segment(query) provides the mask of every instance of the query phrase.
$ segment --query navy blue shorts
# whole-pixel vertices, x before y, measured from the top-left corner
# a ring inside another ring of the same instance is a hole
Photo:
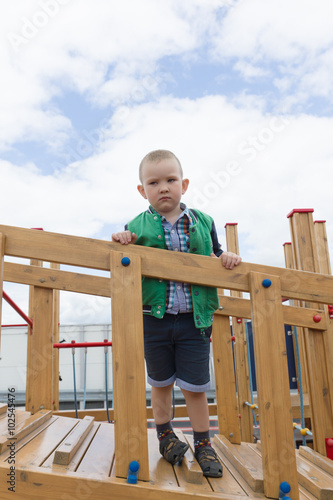
[[[145,357],[149,384],[156,387],[165,387],[175,382],[180,388],[193,392],[206,392],[210,387],[209,361],[210,357],[210,339],[212,327],[207,328],[202,335],[200,328],[196,328],[193,319],[193,313],[176,314],[167,314],[161,319],[148,315],[143,315],[144,325],[144,335]]]

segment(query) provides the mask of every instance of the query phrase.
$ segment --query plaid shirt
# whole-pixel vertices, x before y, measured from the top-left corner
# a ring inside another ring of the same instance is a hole
[[[180,206],[182,212],[176,221],[173,225],[163,216],[159,214],[150,206],[148,210],[149,213],[155,213],[161,217],[161,221],[165,236],[167,250],[185,252],[189,253],[190,240],[189,235],[189,227],[193,225],[195,221],[194,215],[188,209],[185,204],[181,203]],[[193,310],[190,285],[187,283],[168,281],[167,288],[167,299],[166,312],[173,314],[192,312]]]

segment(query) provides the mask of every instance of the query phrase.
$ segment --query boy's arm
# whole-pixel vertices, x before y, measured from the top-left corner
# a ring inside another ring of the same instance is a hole
[[[240,256],[232,252],[223,252],[219,258],[222,260],[222,265],[227,269],[232,269],[239,264],[242,260]]]
[[[112,236],[112,241],[114,242],[118,242],[124,245],[131,244],[135,244],[136,240],[137,240],[137,236],[134,232],[132,233],[128,230],[124,231],[122,231],[117,233],[113,233]]]
[[[222,261],[222,265],[227,269],[232,269],[239,264],[242,260],[240,256],[232,252],[223,251],[219,242],[218,241],[217,233],[214,221],[213,220],[211,234],[213,246],[213,252],[210,256],[220,258]]]

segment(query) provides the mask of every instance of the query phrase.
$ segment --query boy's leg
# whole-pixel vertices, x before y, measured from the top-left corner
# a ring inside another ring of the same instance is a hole
[[[186,402],[187,409],[193,430],[194,445],[195,451],[195,455],[202,469],[205,476],[212,477],[221,477],[223,473],[222,466],[218,459],[214,449],[211,446],[209,431],[209,411],[206,393],[202,392],[193,392],[182,389]]]
[[[173,384],[165,387],[151,387],[151,401],[155,423],[158,425],[163,424],[169,421],[171,417],[172,405],[172,394]]]
[[[190,419],[192,427],[195,432],[204,432],[209,430],[209,413],[208,406],[207,397],[205,392],[193,392],[183,389],[182,388],[182,392],[185,398],[187,409],[188,415]]]
[[[174,464],[181,460],[189,447],[186,443],[181,442],[176,436],[173,431],[171,422],[172,392],[173,384],[165,387],[156,387],[152,386],[151,391],[151,399],[158,438],[160,443],[160,452],[167,461]]]

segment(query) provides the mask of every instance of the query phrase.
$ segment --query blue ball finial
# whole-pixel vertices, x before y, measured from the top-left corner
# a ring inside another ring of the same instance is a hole
[[[270,279],[267,278],[262,281],[262,285],[266,288],[270,287],[271,285],[272,284]]]
[[[131,484],[136,484],[138,480],[139,463],[135,460],[130,462],[128,471],[127,482]]]
[[[130,264],[130,260],[129,257],[123,257],[121,260],[122,265],[126,267],[127,266]]]
[[[290,492],[291,488],[289,484],[289,483],[284,481],[280,483],[279,492],[279,499],[287,500],[289,497],[286,495]]]

